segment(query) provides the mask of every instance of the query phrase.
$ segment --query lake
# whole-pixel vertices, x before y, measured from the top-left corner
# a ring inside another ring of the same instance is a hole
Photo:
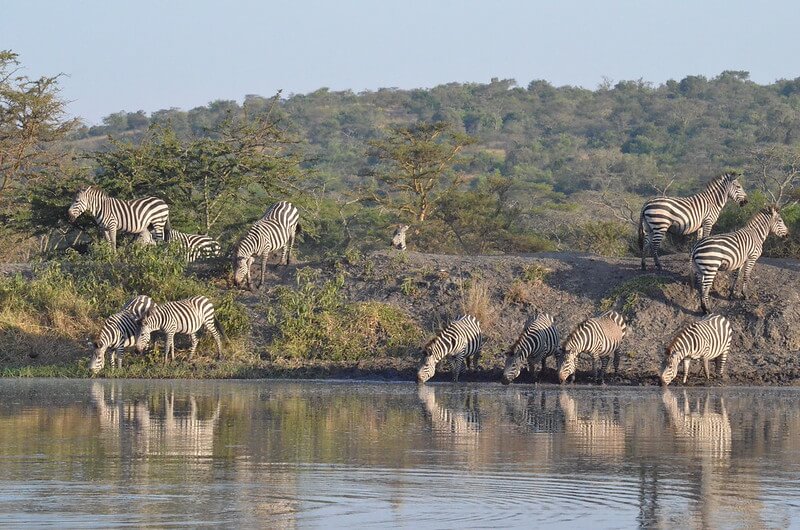
[[[437,528],[468,527],[636,527],[785,527],[800,523],[800,389],[724,388],[613,388],[483,384],[435,384],[418,387],[409,383],[245,381],[132,381],[32,379],[0,381],[0,523],[68,527],[163,526],[334,527],[347,526]]]

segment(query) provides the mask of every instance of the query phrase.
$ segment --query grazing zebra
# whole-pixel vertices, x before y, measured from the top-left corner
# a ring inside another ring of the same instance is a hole
[[[151,197],[126,201],[109,197],[99,188],[92,186],[78,191],[68,211],[69,220],[73,222],[86,210],[93,215],[98,225],[103,231],[105,239],[116,249],[116,236],[118,231],[140,235],[147,231],[152,226],[157,238],[163,239],[165,227],[169,227],[169,209],[167,204],[159,198]],[[148,236],[143,236],[145,243]]]
[[[148,311],[156,305],[149,296],[140,295],[129,301],[120,312],[114,314],[107,318],[96,340],[90,344],[94,349],[89,366],[91,371],[96,374],[105,366],[105,351],[111,349],[111,365],[121,368],[124,348],[133,346],[139,329],[141,320]]]
[[[256,256],[261,256],[261,275],[259,288],[263,285],[266,267],[267,257],[271,251],[280,249],[285,247],[290,237],[288,228],[276,219],[261,219],[255,222],[241,241],[236,245],[234,260],[234,282],[237,287],[241,287],[246,282],[248,288],[252,290],[252,285],[250,268]]]
[[[502,379],[503,384],[509,384],[518,377],[523,367],[527,364],[530,374],[534,375],[537,363],[541,362],[541,369],[545,370],[547,358],[552,355],[557,357],[560,343],[559,334],[555,326],[553,317],[547,313],[541,313],[537,312],[527,321],[524,329],[517,340],[506,354],[506,361]]]
[[[603,385],[606,367],[613,354],[614,372],[618,371],[619,363],[619,353],[618,348],[626,333],[626,325],[622,316],[614,311],[608,311],[599,316],[585,320],[571,333],[564,345],[558,368],[559,381],[563,384],[571,376],[574,383],[577,360],[580,353],[589,353],[592,357],[592,364],[595,379]],[[602,361],[598,378],[597,361]]]
[[[395,248],[401,250],[406,250],[406,233],[410,226],[408,225],[400,225],[394,232],[391,245]]]
[[[196,234],[189,234],[172,229],[167,229],[165,234],[167,243],[176,242],[186,253],[186,260],[190,263],[200,259],[206,259],[219,256],[221,247],[217,241],[209,236]]]
[[[157,305],[148,311],[142,320],[140,329],[135,341],[135,345],[138,352],[142,352],[149,344],[152,332],[162,330],[166,333],[165,364],[170,356],[173,361],[175,357],[174,338],[175,333],[189,334],[192,342],[189,358],[191,359],[199,341],[196,334],[203,327],[210,332],[216,342],[218,357],[222,358],[221,327],[215,316],[215,311],[212,303],[206,296],[196,296],[186,299]]]
[[[296,235],[302,230],[298,223],[299,217],[299,213],[296,207],[292,204],[286,201],[280,201],[270,206],[270,207],[261,219],[264,220],[273,219],[288,229],[289,237],[283,248],[282,263],[288,265],[290,261],[290,254],[295,242]],[[281,250],[278,248],[274,248],[269,251]],[[268,258],[266,254],[262,258],[264,259]]]
[[[662,366],[661,381],[663,386],[667,386],[677,375],[679,364],[683,363],[684,372],[683,383],[687,381],[691,360],[701,358],[707,381],[710,377],[709,368],[709,360],[715,360],[718,377],[723,375],[731,343],[732,333],[730,322],[724,316],[716,315],[709,315],[683,329],[672,341],[666,351],[667,356]]]
[[[698,232],[698,240],[707,237],[728,199],[738,202],[741,206],[747,204],[747,195],[738,181],[736,173],[725,173],[710,181],[702,192],[685,198],[673,197],[661,197],[648,200],[643,206],[640,217],[638,235],[639,246],[641,253],[641,269],[646,270],[645,258],[647,249],[652,253],[657,269],[662,269],[658,254],[659,246],[669,230],[682,236]]]
[[[438,363],[447,356],[451,357],[451,361],[453,376],[453,382],[457,382],[465,362],[468,369],[473,369],[477,367],[478,360],[483,341],[479,321],[471,315],[464,315],[447,326],[437,336],[427,343],[423,349],[425,357],[418,371],[417,382],[423,383],[430,379],[434,374]]]
[[[764,241],[771,232],[780,237],[786,237],[788,230],[776,207],[767,207],[755,214],[744,227],[734,232],[706,237],[694,245],[691,255],[691,284],[697,287],[702,309],[705,313],[709,313],[708,304],[710,291],[718,271],[723,270],[738,270],[735,281],[731,284],[730,297],[734,298],[741,277],[742,297],[746,296],[745,288],[756,261],[761,255]]]

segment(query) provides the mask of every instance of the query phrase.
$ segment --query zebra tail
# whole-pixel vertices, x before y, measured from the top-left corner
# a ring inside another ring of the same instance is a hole
[[[638,245],[640,252],[644,250],[644,215],[643,217],[644,210],[641,211],[638,229]]]
[[[222,336],[223,339],[227,341],[228,339],[223,327],[222,327],[221,323],[215,314],[214,319],[214,324],[215,326]]]
[[[171,239],[171,235],[172,229],[170,220],[168,215],[165,222],[164,231],[164,240],[166,241],[170,241]]]
[[[618,374],[619,370],[620,358],[619,349],[615,349],[614,353],[613,362],[613,363],[615,374]]]

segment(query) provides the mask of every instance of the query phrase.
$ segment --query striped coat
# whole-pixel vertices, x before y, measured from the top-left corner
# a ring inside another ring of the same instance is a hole
[[[662,269],[658,254],[659,247],[668,231],[682,235],[686,235],[698,232],[698,240],[708,236],[722,209],[729,199],[743,205],[747,203],[747,196],[737,178],[736,174],[726,173],[711,181],[702,192],[685,198],[671,197],[661,197],[648,200],[642,208],[639,224],[639,245],[641,252],[641,268],[646,270],[645,257],[648,250],[652,253],[657,269]]]
[[[111,365],[121,368],[124,348],[134,345],[136,336],[139,330],[141,320],[147,312],[155,306],[153,300],[148,296],[140,295],[129,301],[120,312],[114,314],[107,318],[97,338],[91,344],[93,351],[89,366],[92,373],[97,373],[105,367],[105,354],[107,350],[111,350]]]
[[[707,381],[710,377],[709,368],[709,360],[715,360],[717,367],[717,374],[721,377],[724,373],[732,338],[732,331],[730,323],[724,316],[716,315],[709,315],[681,330],[666,349],[666,358],[662,367],[661,379],[662,385],[667,386],[677,375],[679,365],[683,363],[684,372],[683,383],[687,381],[691,360],[701,360]]]
[[[711,236],[703,239],[694,246],[691,256],[691,283],[698,289],[702,310],[709,314],[708,304],[710,291],[718,271],[723,270],[739,271],[731,286],[730,297],[734,296],[741,278],[742,296],[745,296],[745,288],[755,263],[762,253],[764,241],[771,232],[782,238],[788,234],[788,230],[778,210],[771,206],[760,211],[747,222],[746,226],[734,232]]]
[[[418,383],[424,383],[434,375],[437,364],[446,357],[450,358],[452,367],[453,381],[457,382],[465,363],[468,368],[476,368],[483,341],[479,321],[471,315],[464,315],[447,326],[423,348],[424,359],[418,371],[417,379]]]
[[[146,313],[142,320],[140,329],[135,342],[136,350],[141,352],[149,345],[152,332],[157,331],[164,331],[166,335],[165,358],[165,364],[170,356],[174,361],[174,335],[178,333],[190,335],[192,343],[189,358],[191,359],[196,349],[198,343],[197,332],[203,327],[213,336],[217,347],[218,357],[222,358],[221,329],[216,318],[213,304],[206,296],[197,296],[186,299],[157,305]]]
[[[151,197],[126,201],[109,197],[99,188],[91,186],[78,192],[68,211],[69,220],[74,222],[83,212],[88,212],[93,215],[98,225],[102,230],[107,241],[116,249],[116,238],[117,232],[140,234],[147,231],[152,226],[157,238],[163,239],[165,228],[169,227],[169,208],[163,200],[155,197]],[[144,242],[150,236],[142,236]]]
[[[219,242],[207,235],[193,234],[188,234],[177,230],[169,229],[166,232],[166,241],[169,243],[176,243],[180,248],[184,250],[187,262],[191,263],[199,259],[206,259],[219,256],[221,248]]]
[[[256,256],[261,256],[261,273],[259,287],[263,284],[265,275],[267,258],[270,252],[284,248],[288,243],[290,236],[288,228],[275,219],[260,219],[250,228],[245,236],[236,246],[234,260],[234,283],[238,288],[245,284],[249,289],[253,289],[250,269]]]
[[[574,382],[578,358],[581,353],[587,353],[591,355],[595,380],[602,384],[604,380],[605,371],[609,361],[613,357],[615,372],[619,368],[619,353],[618,348],[626,333],[626,325],[622,316],[614,311],[609,311],[597,317],[591,318],[581,323],[570,335],[564,344],[558,369],[559,381],[563,384],[570,376]],[[598,373],[597,361],[602,363]]]
[[[262,218],[262,220],[274,219],[281,225],[286,227],[289,235],[288,239],[283,248],[282,262],[288,266],[291,256],[291,251],[295,242],[296,235],[302,230],[299,224],[299,211],[292,203],[285,201],[280,201],[270,206]],[[272,249],[276,251],[281,249]]]
[[[541,362],[541,369],[544,370],[547,358],[558,354],[560,343],[559,333],[555,326],[553,317],[546,313],[536,313],[527,321],[524,329],[506,355],[506,361],[502,379],[502,384],[508,384],[518,377],[523,367],[527,366],[532,376],[535,372],[537,363]]]

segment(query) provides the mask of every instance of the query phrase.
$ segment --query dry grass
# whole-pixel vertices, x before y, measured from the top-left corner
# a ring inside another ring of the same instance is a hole
[[[499,311],[495,304],[493,303],[488,285],[484,282],[476,280],[471,282],[464,288],[462,285],[461,300],[462,310],[464,314],[469,314],[478,319],[484,331],[489,330],[494,326],[498,319]]]
[[[530,285],[522,281],[516,280],[509,287],[504,296],[505,303],[518,304],[524,305],[532,303],[533,295]]]

